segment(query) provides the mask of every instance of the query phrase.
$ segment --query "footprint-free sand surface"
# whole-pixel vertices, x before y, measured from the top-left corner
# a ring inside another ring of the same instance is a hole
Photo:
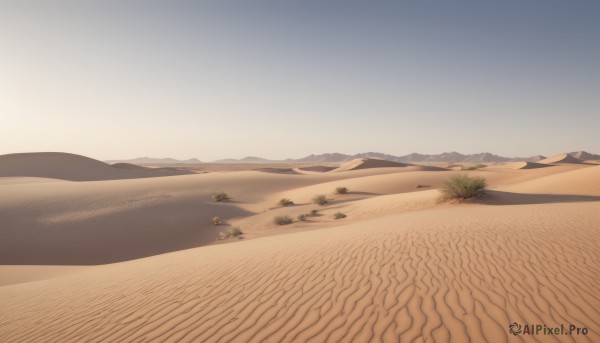
[[[17,175],[0,177],[0,327],[0,342],[347,342],[600,342],[600,165],[562,162],[543,169],[486,168],[467,173],[487,178],[490,190],[484,198],[468,203],[439,203],[437,190],[448,177],[463,172],[450,170],[416,170],[410,166],[379,166],[334,171],[330,168],[292,174],[255,171],[212,172],[201,174],[88,181],[72,181]],[[572,324],[589,330],[587,335],[513,336],[507,329],[512,322],[556,326]],[[317,216],[285,226],[274,225],[272,218],[277,215],[295,216],[318,208]],[[226,229],[235,224],[244,230],[243,239],[217,240],[218,232]],[[233,198],[227,203],[210,202],[210,193],[225,189]],[[331,202],[322,208],[310,202],[312,195],[324,193]],[[213,227],[209,221],[215,214],[225,219],[227,226]],[[294,200],[295,206],[281,207],[276,205],[282,196]],[[351,193],[344,195],[333,194],[336,186],[347,186]],[[339,221],[332,218],[336,211],[348,215]]]

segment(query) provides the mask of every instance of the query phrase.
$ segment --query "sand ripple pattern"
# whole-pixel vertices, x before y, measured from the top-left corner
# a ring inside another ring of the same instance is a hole
[[[464,206],[403,214],[330,229],[277,236],[237,243],[193,249],[145,259],[104,266],[52,280],[0,287],[0,341],[5,342],[323,342],[518,342],[557,341],[600,342],[600,214],[597,203],[520,205],[519,206]],[[570,323],[590,328],[589,336],[517,337],[508,334],[508,325],[514,322],[551,324]]]

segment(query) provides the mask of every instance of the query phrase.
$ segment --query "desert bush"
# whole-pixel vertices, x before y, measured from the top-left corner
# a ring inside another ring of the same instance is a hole
[[[444,198],[449,199],[467,199],[481,194],[485,191],[486,183],[485,179],[481,177],[471,177],[465,174],[453,176],[445,182],[441,190]]]
[[[327,201],[326,195],[321,194],[319,195],[315,195],[312,199],[313,203],[316,204],[323,206],[324,205],[328,203],[328,199]]]
[[[278,225],[285,225],[289,224],[293,222],[293,219],[290,217],[286,215],[282,215],[284,216],[276,216],[274,219],[274,223],[276,223]]]
[[[310,216],[316,216],[318,214],[318,210],[314,209],[312,209],[309,213]]]
[[[347,217],[344,213],[338,212],[336,213],[335,213],[333,217],[335,218],[333,219],[339,220],[337,219],[342,219]]]
[[[242,230],[238,227],[231,227],[230,229],[224,232],[220,232],[219,235],[219,239],[225,239],[231,237],[238,237],[242,235],[243,234]]]
[[[307,216],[305,215],[307,214],[299,214],[297,217],[298,220],[301,221],[305,221]]]
[[[347,194],[349,191],[350,190],[346,187],[338,187],[335,189],[335,193],[338,194]]]
[[[427,188],[432,186],[428,185],[422,185],[420,184],[415,187],[419,189],[422,188]]]
[[[227,193],[220,191],[221,192],[217,192],[213,193],[211,197],[212,201],[216,202],[220,202],[230,200],[230,198]]]
[[[216,216],[212,218],[212,224],[216,226],[221,225],[223,222],[221,218],[217,216]]]
[[[234,237],[235,237],[239,236],[243,234],[242,230],[238,227],[231,227],[228,231],[229,236]]]
[[[283,198],[279,201],[279,205],[284,207],[287,206],[294,205],[294,202],[289,199],[285,198]]]

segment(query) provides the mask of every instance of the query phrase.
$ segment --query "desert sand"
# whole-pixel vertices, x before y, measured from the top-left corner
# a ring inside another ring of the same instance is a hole
[[[140,342],[144,341],[223,342],[488,342],[530,341],[599,342],[600,334],[600,166],[561,156],[536,163],[523,163],[465,171],[364,159],[335,166],[264,165],[252,170],[212,166],[210,172],[194,173],[192,169],[147,170],[131,166],[113,166],[75,155],[40,153],[26,156],[0,155],[0,342]],[[486,178],[488,194],[474,201],[456,203],[439,201],[439,189],[450,176],[463,173]],[[553,326],[571,324],[590,329],[586,336],[512,336],[507,327],[513,322]],[[318,209],[318,215],[281,227],[272,221],[278,215],[297,216]],[[217,239],[220,231],[238,225],[245,233],[239,238]],[[215,191],[225,191],[233,198],[227,202],[212,202],[210,196]],[[311,203],[312,196],[324,193],[330,202],[323,207]],[[295,205],[284,207],[277,205],[280,198],[292,199]],[[211,217],[222,217],[226,225],[212,226]],[[349,187],[349,194],[333,194],[338,186]],[[336,211],[348,216],[339,220],[332,219]]]

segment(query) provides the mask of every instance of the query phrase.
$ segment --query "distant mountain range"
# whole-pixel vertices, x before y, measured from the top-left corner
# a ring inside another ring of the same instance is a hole
[[[336,153],[312,154],[303,158],[296,159],[276,160],[272,160],[254,156],[250,156],[239,159],[219,159],[210,163],[279,163],[283,162],[300,163],[336,163],[345,162],[359,158],[373,158],[402,163],[427,163],[432,162],[455,163],[464,163],[468,162],[483,163],[522,162],[536,162],[547,158],[541,155],[537,155],[528,157],[505,157],[489,153],[467,154],[463,154],[456,152],[447,152],[440,154],[424,154],[414,153],[402,156],[397,156],[376,152],[368,152],[351,155]],[[105,161],[109,163],[155,164],[192,164],[203,163],[195,158],[184,160],[180,160],[169,158],[159,158],[141,157],[136,159],[126,160],[115,160]],[[600,160],[600,155],[593,154],[583,151],[568,153],[572,156],[582,160]]]
[[[403,156],[397,156],[375,152],[367,152],[351,155],[336,153],[312,154],[303,158],[296,159],[276,160],[270,160],[257,157],[248,157],[240,159],[227,159],[214,161],[217,163],[257,163],[280,162],[303,163],[338,163],[350,161],[359,158],[373,158],[402,163],[444,162],[447,163],[472,162],[504,162],[527,161],[538,161],[546,157],[541,155],[519,158],[511,158],[499,156],[489,153],[485,153],[466,155],[455,152],[450,152],[433,155],[428,155],[415,153]]]
[[[134,159],[120,160],[108,160],[103,162],[112,164],[119,163],[143,164],[193,164],[202,163],[201,161],[195,158],[184,160],[179,160],[171,158],[159,158],[143,157],[139,157]]]

